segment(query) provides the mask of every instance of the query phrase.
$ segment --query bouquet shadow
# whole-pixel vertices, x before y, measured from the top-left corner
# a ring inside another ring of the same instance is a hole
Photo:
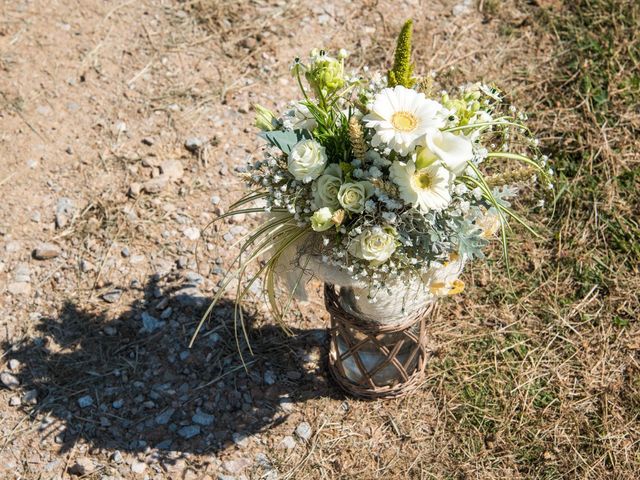
[[[244,316],[254,356],[250,354],[245,343],[241,340],[245,369],[238,351],[233,323],[233,303],[228,301],[217,305],[207,331],[203,331],[192,349],[187,348],[191,333],[201,314],[201,308],[178,310],[154,332],[145,331],[141,315],[148,315],[158,301],[153,295],[155,284],[151,280],[144,288],[144,298],[114,319],[81,308],[69,301],[55,316],[42,316],[34,334],[18,344],[2,344],[8,358],[19,360],[21,367],[15,375],[21,383],[15,396],[22,396],[22,410],[31,415],[44,414],[40,427],[41,435],[62,452],[68,451],[81,440],[92,450],[105,449],[147,453],[165,461],[182,453],[215,453],[284,422],[298,403],[317,397],[344,397],[326,381],[324,361],[328,339],[325,329],[292,329],[294,335],[288,338],[279,327],[271,325],[257,326],[254,318],[246,312]]]

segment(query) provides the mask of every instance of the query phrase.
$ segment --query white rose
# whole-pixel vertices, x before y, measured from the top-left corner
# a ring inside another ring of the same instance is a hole
[[[321,175],[325,167],[327,160],[327,156],[324,147],[314,140],[302,140],[292,147],[288,160],[288,170],[296,179],[305,183],[309,183],[320,175]]]
[[[373,187],[371,183],[366,181],[360,181],[362,182],[349,183],[343,184],[340,188],[338,194],[338,199],[341,206],[346,210],[355,213],[362,213],[364,210],[366,201],[373,193]]]
[[[325,169],[324,174],[315,180],[312,187],[314,197],[314,201],[317,207],[329,207],[333,209],[339,208],[340,204],[338,200],[338,195],[342,182],[342,171],[338,164],[331,164]]]
[[[368,260],[372,266],[376,266],[386,262],[394,252],[396,248],[396,231],[391,227],[374,227],[364,231],[356,237],[349,247],[349,252],[353,255],[364,260]]]
[[[333,219],[333,214],[331,210],[327,207],[323,207],[314,213],[311,218],[311,223],[313,231],[319,232],[327,230],[334,225]]]

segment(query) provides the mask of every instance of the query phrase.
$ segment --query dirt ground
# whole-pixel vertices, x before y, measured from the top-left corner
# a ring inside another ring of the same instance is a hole
[[[496,245],[487,267],[476,266],[467,273],[465,294],[444,304],[432,327],[433,358],[425,386],[412,398],[383,402],[356,401],[343,395],[328,378],[324,363],[327,319],[319,294],[289,319],[295,335],[289,338],[271,321],[259,296],[247,305],[254,356],[242,345],[249,372],[242,368],[232,323],[233,293],[229,293],[191,350],[187,346],[196,324],[227,268],[236,242],[254,221],[251,217],[231,220],[208,232],[203,228],[244,192],[237,172],[261,151],[253,126],[253,102],[281,110],[298,94],[288,71],[291,60],[317,47],[349,49],[353,66],[387,67],[398,28],[407,17],[415,18],[417,73],[436,72],[444,85],[477,80],[498,80],[528,107],[541,107],[543,123],[557,107],[540,93],[540,73],[558,54],[550,35],[541,34],[533,19],[538,10],[561,8],[554,2],[524,3],[458,0],[415,1],[155,0],[5,0],[0,3],[0,352],[0,477],[8,479],[153,479],[594,478],[636,479],[640,471],[640,336],[637,322],[638,304],[628,293],[640,285],[636,271],[617,266],[604,294],[597,281],[576,280],[586,267],[576,260],[574,271],[555,268],[573,253],[570,244],[557,241],[564,231],[586,249],[590,241],[567,227],[549,208],[533,211],[548,241],[513,238],[516,289],[509,289]],[[540,141],[557,145],[563,117],[548,120]],[[638,165],[632,149],[613,163],[612,177]],[[611,192],[614,203],[625,195]]]

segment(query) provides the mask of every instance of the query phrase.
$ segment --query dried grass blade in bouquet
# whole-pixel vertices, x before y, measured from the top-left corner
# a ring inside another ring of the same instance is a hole
[[[362,396],[397,396],[424,367],[424,318],[438,298],[462,293],[465,284],[460,278],[466,263],[483,257],[483,249],[499,231],[507,267],[508,232],[511,219],[533,231],[510,203],[524,185],[529,192],[537,185],[550,186],[547,158],[539,153],[536,140],[525,125],[526,117],[507,103],[498,88],[478,83],[461,86],[455,93],[427,96],[422,90],[434,80],[414,78],[411,60],[412,22],[408,21],[400,31],[392,68],[385,76],[368,70],[346,72],[347,51],[341,50],[335,57],[316,49],[305,62],[297,58],[290,69],[300,88],[301,98],[291,103],[290,109],[280,116],[258,105],[256,123],[266,143],[264,158],[249,166],[246,177],[250,192],[223,216],[264,211],[265,222],[246,238],[237,257],[237,267],[224,282],[224,287],[237,278],[236,303],[240,305],[252,285],[260,278],[275,319],[286,329],[284,318],[294,295],[304,299],[306,283],[314,277],[326,282],[326,304],[332,315],[332,340],[330,364],[343,387]],[[236,307],[236,321],[243,331],[242,310]],[[223,294],[222,287],[204,319]]]

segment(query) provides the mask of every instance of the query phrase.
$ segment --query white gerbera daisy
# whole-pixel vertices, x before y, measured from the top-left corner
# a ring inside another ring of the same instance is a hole
[[[439,164],[433,164],[425,168],[417,170],[413,159],[405,163],[396,160],[390,168],[390,177],[393,182],[398,185],[401,199],[424,212],[432,210],[440,211],[447,207],[451,201],[450,191],[451,173],[445,168]]]
[[[375,133],[370,144],[375,147],[381,144],[385,144],[401,155],[409,155],[417,145],[424,145],[425,135],[429,129],[436,129],[444,127],[444,120],[441,113],[443,107],[438,102],[426,98],[424,94],[415,91],[401,86],[397,86],[393,88],[386,88],[376,95],[370,108],[371,112],[362,119],[366,127],[375,129]]]

